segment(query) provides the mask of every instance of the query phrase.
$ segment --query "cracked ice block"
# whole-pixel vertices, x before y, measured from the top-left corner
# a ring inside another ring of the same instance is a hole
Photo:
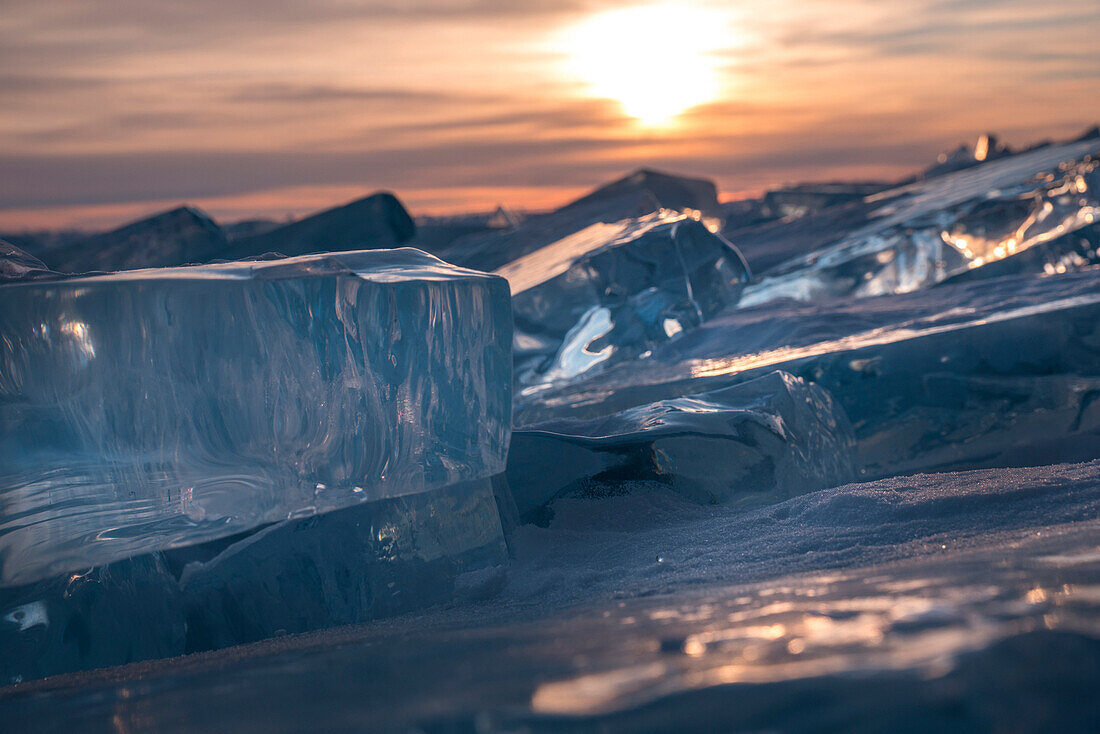
[[[0,288],[0,585],[21,584],[146,553],[210,541],[271,523],[489,477],[503,472],[510,433],[511,315],[507,284],[502,278],[453,267],[414,249],[357,252],[3,284]]]
[[[511,284],[517,329],[516,357],[526,361],[518,376],[523,383],[547,383],[597,371],[612,362],[633,357],[701,323],[722,308],[736,302],[750,275],[738,250],[698,220],[685,215],[663,211],[645,217],[592,226],[512,262],[496,271]]]
[[[785,500],[792,496],[854,480],[854,435],[845,413],[823,388],[783,372],[774,373],[728,388],[649,403],[600,417],[587,419],[562,418],[515,428],[507,473],[520,512],[529,512],[556,496],[600,481],[649,480],[661,482],[698,501],[753,505]]]

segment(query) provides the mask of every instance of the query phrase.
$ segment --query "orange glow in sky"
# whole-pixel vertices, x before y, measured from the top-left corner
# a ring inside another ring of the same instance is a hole
[[[0,34],[0,229],[106,225],[187,201],[224,218],[297,215],[379,189],[394,190],[416,215],[508,206],[541,209],[643,165],[713,179],[728,196],[799,181],[901,177],[929,164],[940,151],[992,131],[1012,145],[1073,135],[1100,120],[1099,7],[1095,1],[935,0],[889,3],[873,0],[447,0],[321,0],[279,3],[255,0],[158,3],[145,0],[5,0]]]
[[[660,125],[688,109],[716,99],[723,93],[716,52],[733,46],[734,38],[728,17],[718,12],[685,5],[662,4],[622,8],[592,15],[567,31],[561,41],[568,58],[566,73],[587,81],[592,96],[617,100],[626,114],[648,125]]]

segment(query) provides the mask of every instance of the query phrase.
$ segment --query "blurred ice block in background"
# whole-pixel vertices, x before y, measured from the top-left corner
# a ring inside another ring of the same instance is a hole
[[[581,197],[551,212],[528,215],[518,226],[504,231],[475,233],[456,239],[441,250],[433,252],[449,262],[481,270],[491,271],[596,224],[617,222],[660,212],[664,210],[692,214],[717,227],[723,216],[715,184],[708,180],[681,176],[648,169],[640,169],[622,178],[601,186]]]

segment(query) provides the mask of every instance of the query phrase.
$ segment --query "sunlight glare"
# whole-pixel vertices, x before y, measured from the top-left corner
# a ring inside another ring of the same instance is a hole
[[[715,52],[729,44],[724,19],[715,12],[683,5],[661,4],[612,10],[590,17],[567,32],[564,44],[569,60],[569,74],[585,81],[592,96],[618,100],[626,114],[648,125],[661,124],[690,108],[714,100],[721,92]]]

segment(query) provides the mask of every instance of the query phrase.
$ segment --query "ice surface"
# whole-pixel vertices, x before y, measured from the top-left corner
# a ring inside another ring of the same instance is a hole
[[[510,430],[511,322],[507,284],[502,278],[452,267],[418,251],[406,249],[145,271],[51,281],[5,282],[0,294],[0,584],[22,584],[148,552],[220,538],[265,524],[503,473]]]
[[[756,276],[766,275],[780,265],[836,243],[846,234],[866,225],[875,207],[865,201],[855,201],[845,204],[841,204],[791,220],[787,219],[754,221],[750,217],[748,221],[733,214],[728,216],[721,234],[736,244]]]
[[[718,223],[722,215],[714,183],[707,180],[683,177],[646,169],[641,169],[623,178],[603,186],[553,212],[529,216],[518,227],[506,232],[474,235],[457,240],[439,255],[446,260],[463,266],[490,271],[596,224],[617,222],[666,210],[688,213],[693,211],[709,222]]]
[[[0,682],[9,683],[35,679],[50,675],[181,654],[186,651],[187,617],[177,583],[161,554],[152,553],[94,568],[90,568],[19,587],[0,587]]]
[[[203,650],[265,639],[280,634],[301,632],[387,617],[431,604],[455,601],[456,583],[465,573],[486,569],[496,573],[509,561],[498,508],[489,479],[479,479],[425,492],[370,502],[307,518],[286,521],[262,529],[221,548],[211,557],[203,546],[166,552],[166,559],[182,569],[179,578],[182,603],[187,612],[187,651]]]
[[[0,240],[0,281],[25,280],[52,277],[54,276],[43,262],[10,243]]]
[[[788,298],[809,301],[848,296],[868,296],[909,292],[1002,261],[1012,261],[1019,270],[1062,272],[1100,261],[1100,256],[1086,235],[1084,244],[1073,234],[1094,224],[1100,210],[1099,140],[1091,139],[1064,145],[1041,148],[877,194],[867,200],[874,205],[867,224],[841,236],[835,243],[786,262],[763,275],[760,282],[747,288],[741,303],[747,306]]]
[[[783,302],[727,311],[677,340],[656,348],[648,359],[614,366],[589,378],[540,390],[524,389],[517,398],[517,425],[569,417],[592,418],[660,400],[717,389],[781,369],[818,384],[840,402],[852,422],[858,442],[858,463],[864,476],[872,477],[919,470],[1050,463],[1093,458],[1100,441],[1100,317],[1100,282],[1094,269],[1057,276],[1017,276],[943,287],[905,295],[814,304]]]
[[[492,577],[508,559],[491,480],[482,479],[415,494],[362,503],[318,515],[284,521],[222,539],[162,552],[155,552],[39,582],[0,590],[0,681],[11,682],[67,672],[212,649],[294,633],[391,616],[429,604],[453,601],[461,579],[478,570]]]
[[[781,501],[795,495],[841,484],[854,479],[854,440],[846,417],[825,390],[785,373],[776,372],[734,387],[651,403],[595,419],[560,419],[515,428],[508,461],[508,478],[520,512],[527,513],[558,495],[589,489],[594,483],[654,480],[698,501],[749,506]]]
[[[17,731],[56,732],[115,730],[300,732],[303,720],[324,731],[359,731],[364,723],[382,731],[818,731],[823,720],[847,731],[1011,731],[1019,729],[1093,731],[1100,714],[1094,691],[1100,656],[1100,556],[1096,550],[1100,463],[903,477],[823,490],[747,512],[731,507],[699,506],[665,492],[560,500],[551,526],[521,528],[509,583],[495,602],[290,638],[229,650],[0,689],[0,719]]]
[[[665,211],[612,224],[597,224],[512,262],[495,272],[510,281],[516,324],[516,349],[519,381],[529,383],[568,379],[637,355],[703,322],[722,308],[736,302],[750,274],[737,249],[690,216]]]
[[[1096,731],[1100,712],[1090,697],[1100,669],[1100,520],[1100,306],[1097,139],[1011,155],[988,140],[910,185],[875,194],[860,187],[792,186],[763,203],[785,218],[761,225],[762,209],[729,207],[756,262],[778,264],[742,298],[748,268],[705,219],[721,213],[710,184],[642,171],[555,212],[518,221],[450,220],[424,240],[510,280],[447,266],[416,252],[364,253],[78,278],[60,276],[13,248],[0,255],[0,682],[252,642],[229,650],[0,688],[0,720],[22,730],[122,729],[275,731],[299,728],[492,731],[639,730],[903,729]],[[364,224],[355,205],[252,238],[240,255],[378,245],[362,231],[401,235],[404,213],[377,199]],[[512,358],[510,301],[517,314],[516,354],[522,373],[505,479]],[[410,611],[417,615],[301,636],[292,634]],[[517,528],[509,483],[529,523]]]

